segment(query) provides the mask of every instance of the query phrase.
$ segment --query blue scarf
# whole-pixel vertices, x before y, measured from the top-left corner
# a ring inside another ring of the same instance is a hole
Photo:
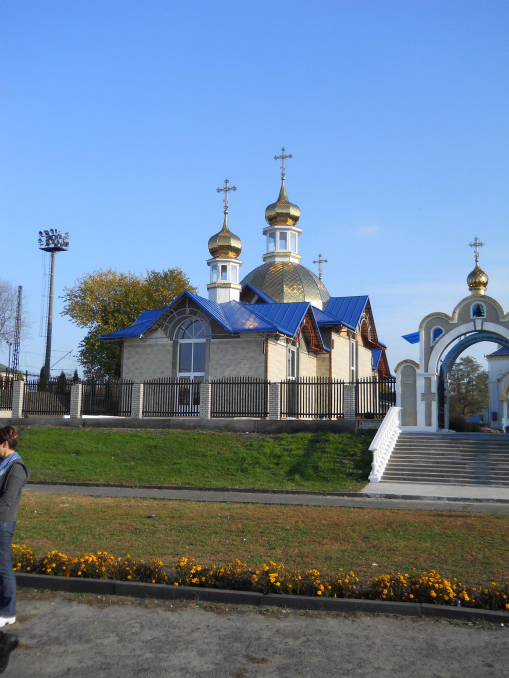
[[[16,452],[12,453],[5,458],[0,461],[0,477],[2,477],[11,467],[14,462],[18,460],[21,460],[21,456]]]

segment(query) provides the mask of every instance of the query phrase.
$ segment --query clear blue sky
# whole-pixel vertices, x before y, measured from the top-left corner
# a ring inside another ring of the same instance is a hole
[[[238,188],[231,201],[230,226],[243,240],[244,274],[262,262],[264,207],[278,196],[279,168],[273,157],[283,145],[295,157],[288,162],[287,186],[290,199],[302,208],[301,263],[311,268],[320,251],[328,258],[323,280],[333,296],[369,294],[380,339],[388,344],[391,367],[405,357],[417,358],[417,350],[400,337],[417,329],[422,316],[437,310],[449,312],[468,291],[464,280],[474,265],[468,243],[477,235],[485,242],[480,261],[490,277],[489,293],[509,309],[509,2],[496,0],[281,2],[274,0],[178,3],[167,0],[90,0],[86,2],[4,0],[0,5],[1,108],[0,211],[4,249],[1,276],[24,287],[25,303],[33,319],[31,337],[22,343],[21,368],[38,371],[43,362],[44,339],[39,337],[42,268],[36,237],[39,229],[58,228],[71,233],[70,252],[57,255],[56,288],[58,294],[82,274],[108,267],[137,272],[180,266],[206,296],[208,237],[222,226],[222,202],[215,190],[227,176]],[[57,299],[52,362],[78,345],[84,333],[58,314],[62,302]],[[0,361],[7,362],[7,349],[0,346]],[[58,365],[73,370],[73,359]]]

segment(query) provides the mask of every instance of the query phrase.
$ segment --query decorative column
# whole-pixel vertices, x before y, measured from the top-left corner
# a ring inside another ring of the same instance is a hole
[[[281,390],[279,382],[269,382],[269,420],[281,420]]]
[[[211,384],[207,382],[200,383],[200,394],[199,417],[201,419],[211,419]]]
[[[131,418],[143,418],[143,407],[144,387],[144,383],[133,383],[132,388],[131,413]]]
[[[356,420],[356,388],[355,384],[345,383],[344,386],[344,400],[343,415],[345,420]]]
[[[25,382],[21,380],[13,381],[12,400],[12,419],[19,419],[23,417],[23,412],[24,392]]]
[[[71,419],[76,418],[81,418],[82,389],[82,385],[78,383],[79,384],[74,384],[71,388],[70,414]]]

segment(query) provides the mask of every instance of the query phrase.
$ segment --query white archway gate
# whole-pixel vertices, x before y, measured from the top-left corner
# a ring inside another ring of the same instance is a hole
[[[491,341],[509,348],[509,316],[496,300],[483,294],[487,284],[487,276],[480,270],[476,259],[476,267],[468,279],[471,295],[461,300],[450,316],[442,312],[431,313],[423,319],[419,327],[420,360],[418,364],[411,360],[402,361],[396,368],[397,386],[397,405],[402,408],[401,415],[402,430],[409,431],[435,432],[448,426],[447,377],[457,357],[469,346],[482,341]],[[474,284],[472,276],[480,271],[486,280],[482,283]]]

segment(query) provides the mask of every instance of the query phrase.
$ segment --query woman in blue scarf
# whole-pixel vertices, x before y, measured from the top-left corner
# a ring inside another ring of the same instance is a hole
[[[19,507],[22,490],[31,474],[16,451],[18,443],[18,432],[11,426],[0,427],[0,590],[0,627],[15,623],[16,587],[16,582],[12,564],[12,540],[16,523],[16,515]]]

